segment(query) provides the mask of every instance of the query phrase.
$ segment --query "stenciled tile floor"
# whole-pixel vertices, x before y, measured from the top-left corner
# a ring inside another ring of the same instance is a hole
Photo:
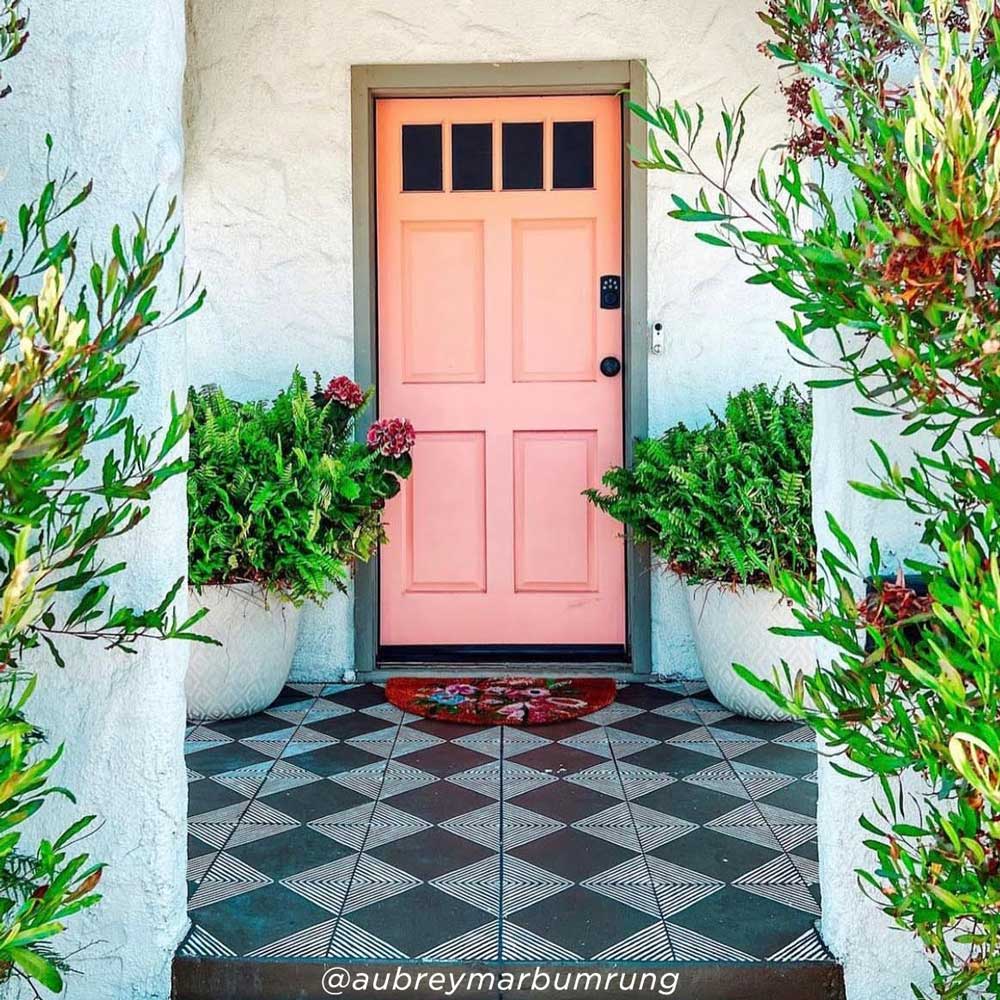
[[[811,733],[794,723],[763,723],[730,715],[697,683],[622,686],[614,704],[581,720],[535,728],[473,728],[402,715],[375,685],[291,686],[267,712],[248,719],[200,725],[188,731],[190,935],[181,948],[182,956],[453,961],[808,961],[829,959],[813,926],[820,913],[815,832],[815,751]]]

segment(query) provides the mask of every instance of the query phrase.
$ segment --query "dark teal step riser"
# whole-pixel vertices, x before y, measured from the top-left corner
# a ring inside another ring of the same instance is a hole
[[[333,994],[323,989],[323,971],[334,967],[379,978],[379,994],[407,1000],[582,1000],[605,998],[617,1000],[662,1000],[670,995],[678,1000],[845,1000],[842,969],[834,962],[762,963],[572,963],[504,964],[482,963],[391,963],[363,961],[204,959],[177,957],[173,965],[173,1000],[327,1000]],[[532,989],[536,967],[551,977],[581,974],[602,974],[616,971],[646,987],[626,990],[613,988],[570,991],[563,989]],[[449,974],[462,975],[493,973],[495,989],[466,988],[450,994],[430,977],[441,973],[447,985]],[[423,978],[415,989],[384,989],[385,981],[392,983],[397,969],[415,981],[419,973]],[[344,1000],[370,1000],[377,992],[373,989],[347,990],[336,995]],[[498,986],[510,984],[512,975],[515,988],[502,993]],[[656,981],[641,979],[643,973],[657,975]]]

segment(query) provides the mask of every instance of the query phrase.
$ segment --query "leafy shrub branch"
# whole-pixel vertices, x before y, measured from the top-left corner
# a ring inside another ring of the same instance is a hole
[[[922,518],[929,557],[899,567],[922,576],[929,596],[918,594],[901,578],[877,584],[873,595],[856,598],[865,577],[878,579],[886,570],[877,541],[860,545],[829,517],[839,550],[820,554],[821,574],[814,581],[783,570],[775,582],[798,605],[796,634],[825,642],[836,654],[811,677],[784,677],[783,687],[763,684],[775,700],[813,726],[841,756],[836,767],[881,786],[863,826],[873,862],[859,874],[862,884],[898,924],[918,935],[931,957],[939,997],[1000,996],[1000,482],[996,438],[1000,432],[1000,20],[993,0],[771,0],[761,15],[773,34],[762,48],[781,65],[794,133],[779,162],[765,161],[745,189],[736,181],[741,145],[750,123],[750,100],[722,110],[720,129],[706,145],[704,109],[674,105],[632,109],[650,125],[649,149],[638,166],[686,175],[700,186],[692,201],[674,194],[673,218],[700,225],[699,240],[731,250],[754,271],[749,283],[774,287],[791,302],[791,315],[778,326],[804,362],[836,371],[811,383],[814,388],[853,385],[862,397],[857,412],[875,418],[901,414],[907,436],[921,431],[926,450],[904,471],[876,444],[877,483],[853,484],[868,497],[914,511]],[[913,801],[904,796],[900,778],[911,770],[925,778],[929,792]],[[828,359],[813,345],[820,330],[838,347]]]
[[[632,468],[612,468],[604,477],[604,490],[590,490],[588,495],[597,505],[628,527],[638,540],[649,542],[658,558],[692,582],[714,581],[732,584],[770,585],[770,573],[775,566],[806,574],[811,573],[815,558],[811,516],[810,459],[812,431],[811,405],[793,386],[780,389],[759,385],[730,396],[722,415],[711,414],[708,425],[692,429],[680,423],[656,438],[636,442]]]
[[[233,402],[214,386],[189,393],[194,419],[191,434],[191,471],[188,479],[190,580],[195,585],[253,582],[296,603],[307,599],[320,600],[333,588],[344,590],[353,562],[369,560],[383,536],[381,510],[411,471],[412,428],[401,420],[398,446],[380,448],[373,435],[370,446],[353,440],[355,420],[371,396],[343,375],[321,390],[318,375],[313,390],[297,370],[288,386],[271,402]],[[375,423],[373,433],[390,428],[391,420]]]
[[[59,836],[27,849],[22,843],[24,827],[54,794],[72,799],[72,793],[48,782],[63,750],[45,756],[43,734],[29,720],[31,694],[44,679],[46,656],[59,665],[78,652],[80,639],[128,651],[139,638],[191,638],[197,616],[181,621],[171,607],[180,582],[153,608],[131,608],[111,596],[112,579],[126,567],[101,558],[102,543],[131,531],[146,518],[153,493],[186,468],[177,450],[188,429],[189,413],[173,405],[167,427],[151,433],[138,426],[127,410],[139,387],[131,377],[140,338],[163,331],[201,306],[203,291],[180,275],[173,306],[161,313],[159,284],[177,236],[169,206],[164,223],[153,226],[151,205],[129,234],[115,227],[106,257],[92,261],[82,275],[73,218],[92,191],[71,172],[50,175],[37,199],[21,206],[12,222],[0,224],[0,980],[15,975],[55,991],[62,990],[65,965],[53,943],[69,917],[95,904],[103,868],[75,846],[95,817],[83,816]],[[19,53],[26,38],[26,15],[18,0],[0,2],[0,63]]]

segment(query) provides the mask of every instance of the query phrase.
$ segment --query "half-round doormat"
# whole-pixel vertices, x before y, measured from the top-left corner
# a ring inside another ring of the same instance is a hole
[[[437,720],[476,725],[541,725],[568,720],[594,712],[612,703],[616,692],[615,681],[609,678],[566,678],[550,679],[527,677],[461,678],[394,677],[388,681],[385,690],[388,701],[407,712]]]

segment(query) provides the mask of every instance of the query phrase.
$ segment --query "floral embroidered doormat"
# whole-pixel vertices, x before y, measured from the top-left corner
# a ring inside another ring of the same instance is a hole
[[[550,679],[530,677],[464,678],[394,677],[388,681],[385,689],[387,701],[407,712],[433,719],[473,725],[541,725],[565,721],[594,712],[612,703],[616,693],[615,680],[608,678],[562,678]]]

